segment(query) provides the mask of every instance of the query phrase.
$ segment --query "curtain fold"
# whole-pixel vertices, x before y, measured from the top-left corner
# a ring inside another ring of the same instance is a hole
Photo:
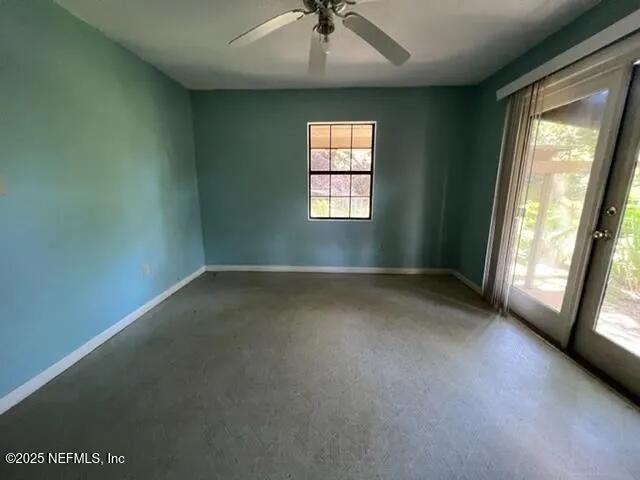
[[[502,313],[506,311],[514,272],[514,266],[522,214],[527,182],[531,170],[533,145],[542,107],[544,79],[511,95],[508,106],[502,145],[500,164],[496,188],[485,271],[484,286],[484,294],[493,306]]]

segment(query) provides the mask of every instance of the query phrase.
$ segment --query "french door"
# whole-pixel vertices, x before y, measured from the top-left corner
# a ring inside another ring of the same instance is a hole
[[[640,73],[636,67],[633,78],[616,151],[598,217],[597,228],[592,232],[593,246],[575,329],[572,347],[580,356],[615,380],[640,399]]]
[[[519,197],[512,274],[508,308],[566,349],[575,353],[640,399],[640,61],[640,34],[550,77],[542,89],[542,101],[538,102],[528,120],[530,127],[525,158],[528,171]]]
[[[624,106],[630,71],[622,66],[607,71],[594,73],[589,72],[578,78],[562,75],[559,80],[551,79],[544,88],[543,99],[533,114],[529,153],[529,173],[522,193],[519,234],[516,246],[509,309],[563,346],[567,346],[572,325],[578,310],[591,242],[591,233],[596,221],[595,215],[609,170]]]

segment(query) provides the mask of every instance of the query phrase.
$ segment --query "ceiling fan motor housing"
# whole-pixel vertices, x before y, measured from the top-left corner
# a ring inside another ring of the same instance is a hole
[[[332,10],[336,13],[340,13],[345,10],[347,6],[347,2],[344,0],[303,0],[306,11],[313,12],[317,12],[320,10]]]
[[[328,36],[335,31],[335,26],[333,21],[330,15],[325,15],[327,16],[321,14],[316,29],[318,33],[324,36]]]
[[[333,19],[333,13],[338,13],[344,9],[347,5],[341,0],[303,0],[305,6],[308,10],[316,13],[319,16],[318,23],[313,29],[325,38],[335,31],[335,25]]]

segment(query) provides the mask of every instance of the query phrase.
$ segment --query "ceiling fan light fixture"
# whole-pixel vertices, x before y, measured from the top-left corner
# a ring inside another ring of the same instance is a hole
[[[322,50],[325,54],[329,54],[331,50],[331,46],[330,37],[329,35],[320,35],[320,45]]]

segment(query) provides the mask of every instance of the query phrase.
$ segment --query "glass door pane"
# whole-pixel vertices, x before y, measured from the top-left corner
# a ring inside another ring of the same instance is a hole
[[[640,152],[636,160],[631,187],[624,210],[621,228],[618,235],[603,302],[596,323],[596,332],[637,356],[640,356],[640,166]]]
[[[557,312],[561,311],[586,196],[609,91],[602,90],[572,102],[543,112],[534,128],[531,150],[531,171],[529,176],[514,271],[513,286],[534,299]]]

